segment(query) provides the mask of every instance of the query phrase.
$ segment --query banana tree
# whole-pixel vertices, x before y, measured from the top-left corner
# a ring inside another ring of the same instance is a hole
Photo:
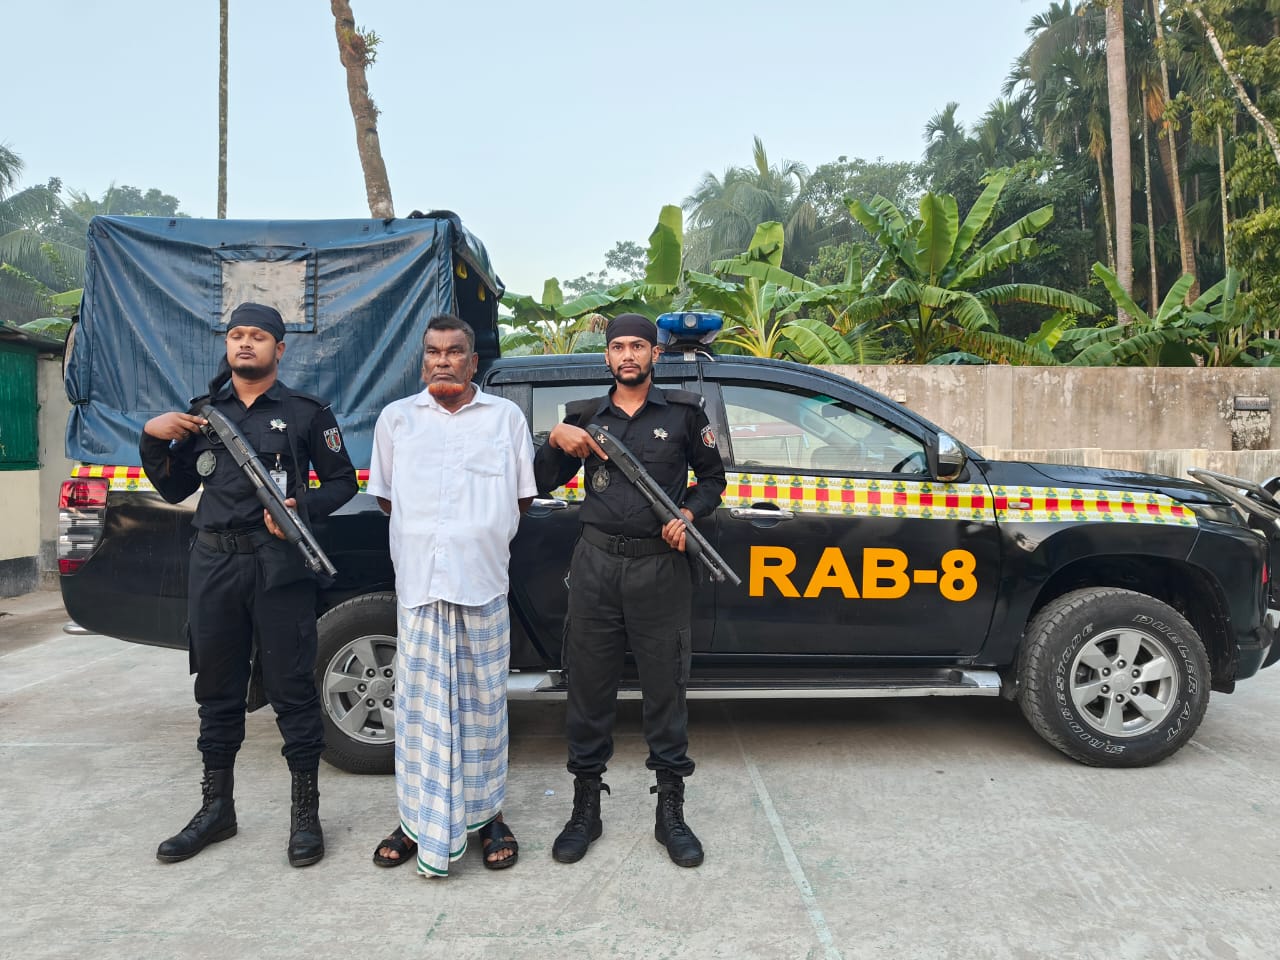
[[[557,278],[550,278],[545,282],[541,300],[535,300],[530,296],[507,292],[501,302],[512,311],[511,330],[501,338],[500,351],[504,355],[537,354],[565,354],[579,352],[597,352],[603,348],[602,336],[603,320],[598,311],[611,302],[604,294],[592,293],[565,304]]]
[[[501,340],[501,351],[504,355],[536,353],[551,354],[600,351],[604,347],[602,332],[606,321],[600,311],[640,313],[652,319],[671,308],[681,280],[682,234],[682,215],[679,207],[667,205],[660,212],[658,222],[650,236],[646,256],[645,276],[639,281],[627,282],[565,302],[558,280],[552,277],[545,282],[541,298],[509,292],[503,296],[502,304],[512,311],[511,329]]]
[[[889,284],[882,292],[869,295],[850,305],[847,316],[854,325],[876,320],[899,332],[908,342],[911,361],[924,364],[934,357],[955,350],[967,351],[990,361],[1053,364],[1056,360],[1048,350],[999,334],[996,307],[1013,303],[1040,305],[1061,312],[1092,315],[1098,311],[1092,303],[1056,288],[1029,283],[1005,283],[983,286],[988,277],[1035,256],[1040,251],[1033,236],[1052,221],[1053,206],[1041,207],[1001,229],[975,250],[975,243],[988,225],[1008,176],[1002,172],[993,177],[961,223],[954,196],[927,193],[920,199],[919,216],[909,221],[890,201],[877,195],[868,205],[854,198],[845,198],[850,214],[873,235],[884,253],[869,273],[865,285],[872,290],[881,282]]]
[[[1179,300],[1192,285],[1191,275],[1186,273],[1170,291],[1154,316],[1147,316],[1131,304],[1121,306],[1135,318],[1133,324],[1073,332],[1071,337],[1080,351],[1073,364],[1252,366],[1280,366],[1279,342],[1266,336],[1271,326],[1261,315],[1245,306],[1238,295],[1242,276],[1236,268],[1228,268],[1227,275],[1186,307]],[[1106,268],[1095,264],[1095,270],[1114,297],[1118,283]]]
[[[1238,295],[1242,277],[1237,269],[1229,267],[1224,278],[1201,295],[1189,308],[1188,324],[1191,329],[1191,347],[1207,366],[1280,366],[1280,342],[1266,335],[1274,326],[1258,311],[1243,305]]]
[[[874,323],[853,324],[849,312],[850,308],[872,292],[862,269],[862,248],[856,244],[849,251],[843,282],[804,291],[782,311],[794,315],[784,324],[783,333],[787,342],[783,347],[793,360],[812,364],[862,364],[883,362],[887,355]],[[819,316],[793,316],[800,311],[815,311]]]
[[[784,244],[784,227],[779,221],[768,221],[757,226],[748,250],[736,257],[712,262],[713,275],[688,270],[686,277],[691,304],[719,312],[725,316],[726,326],[716,344],[751,356],[772,357],[782,354],[788,309],[801,293],[818,289],[816,285],[781,269]]]
[[[1183,301],[1196,280],[1193,274],[1185,274],[1171,287],[1154,315],[1149,315],[1136,304],[1124,289],[1117,275],[1101,263],[1094,263],[1093,271],[1115,301],[1118,314],[1128,315],[1129,322],[1112,326],[1074,329],[1066,332],[1061,339],[1067,346],[1079,351],[1071,361],[1071,365],[1190,366],[1197,362],[1188,336],[1188,324],[1192,311]],[[1195,302],[1207,306],[1207,293]]]

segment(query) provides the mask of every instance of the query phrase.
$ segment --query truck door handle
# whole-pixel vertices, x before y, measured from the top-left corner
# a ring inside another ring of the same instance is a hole
[[[778,508],[735,507],[730,509],[730,515],[735,519],[754,521],[769,521],[774,522],[794,519],[795,515],[794,511]]]
[[[545,511],[554,511],[567,509],[568,505],[566,501],[555,498],[539,498],[535,497],[532,501],[531,505],[531,509],[537,509]]]

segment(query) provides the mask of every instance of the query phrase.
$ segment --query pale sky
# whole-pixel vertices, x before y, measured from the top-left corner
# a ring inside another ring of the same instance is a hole
[[[645,241],[664,203],[681,203],[705,171],[750,163],[753,134],[762,137],[772,161],[797,160],[812,168],[841,156],[916,161],[926,120],[951,100],[959,101],[961,120],[972,123],[997,96],[1011,63],[1025,46],[1025,25],[1049,0],[863,0],[572,2],[351,0],[357,22],[383,38],[369,81],[397,215],[435,208],[452,208],[484,243],[509,290],[539,294],[546,276],[564,279],[602,268],[604,253],[618,240]],[[21,187],[59,176],[66,185],[99,197],[111,183],[158,188],[179,198],[183,212],[208,218],[216,214],[218,0],[0,0],[0,30],[5,36],[6,92],[0,105],[0,138],[26,161]],[[329,4],[321,0],[230,0],[228,216],[235,218],[343,218],[369,215]]]

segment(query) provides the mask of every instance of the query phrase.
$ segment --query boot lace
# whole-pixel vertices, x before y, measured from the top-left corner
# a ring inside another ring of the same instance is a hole
[[[691,836],[692,832],[683,818],[683,792],[679,786],[661,785],[654,789],[659,793],[662,810],[662,815],[668,836]]]
[[[573,806],[567,826],[585,831],[591,818],[590,813],[592,794],[595,793],[595,802],[598,807],[600,791],[611,793],[608,785],[600,781],[592,781],[576,780],[575,785],[575,793]]]
[[[217,796],[215,789],[213,775],[207,771],[203,777],[201,786],[202,796],[202,805],[183,830],[192,830],[200,827],[208,815]]]
[[[293,803],[295,810],[296,830],[309,830],[317,820],[315,804],[311,802],[314,798],[316,793],[316,780],[314,775],[302,774],[295,777],[293,788]]]

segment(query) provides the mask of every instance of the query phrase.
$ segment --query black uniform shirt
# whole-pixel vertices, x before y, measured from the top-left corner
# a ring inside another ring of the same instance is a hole
[[[724,466],[699,395],[684,390],[665,390],[651,385],[645,404],[631,417],[612,403],[612,392],[603,398],[572,402],[566,408],[565,422],[582,428],[593,422],[609,429],[636,456],[675,503],[691,511],[696,519],[709,515],[717,508],[726,485]],[[584,484],[586,495],[580,519],[608,534],[632,537],[657,537],[662,527],[646,499],[616,466],[593,455],[587,457]],[[575,474],[583,462],[545,443],[534,457],[535,478],[539,492],[544,495],[562,485]],[[688,471],[692,467],[697,485],[688,486]],[[607,480],[597,477],[602,470]]]
[[[303,519],[327,516],[355,495],[359,486],[333,413],[322,401],[294,390],[278,380],[247,409],[227,383],[212,404],[232,422],[258,454],[267,470],[283,470],[287,475],[286,496],[296,498],[305,511]],[[251,483],[223,445],[211,442],[202,432],[173,443],[143,434],[140,443],[142,466],[153,485],[166,501],[177,504],[203,484],[204,489],[192,524],[199,530],[223,530],[263,527],[263,509]],[[321,486],[298,497],[299,484],[306,484],[309,466],[313,464]],[[214,468],[206,477],[197,472],[197,462],[207,450],[212,452]],[[204,397],[193,403],[193,411],[208,399]]]

